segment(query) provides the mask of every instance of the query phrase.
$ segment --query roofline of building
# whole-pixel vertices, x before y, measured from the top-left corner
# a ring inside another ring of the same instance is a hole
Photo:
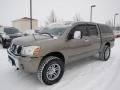
[[[22,17],[24,18],[17,19],[12,21],[12,22],[25,20],[30,20],[30,18],[26,17]],[[34,20],[39,21],[36,19],[31,19]]]

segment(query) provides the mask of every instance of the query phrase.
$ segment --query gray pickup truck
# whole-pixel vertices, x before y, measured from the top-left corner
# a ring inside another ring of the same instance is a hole
[[[100,59],[104,61],[106,61],[110,58],[111,49],[114,45],[114,38],[113,31],[109,26],[102,24],[86,22],[64,22],[64,23],[57,24],[59,23],[49,25],[45,27],[41,30],[39,35],[33,35],[24,37],[20,37],[13,40],[11,46],[7,49],[9,62],[13,64],[12,65],[18,67],[16,68],[27,72],[36,73],[38,78],[41,82],[45,84],[50,85],[57,83],[60,80],[64,73],[64,65],[68,63],[73,61],[82,59],[86,57],[94,55],[98,53]]]

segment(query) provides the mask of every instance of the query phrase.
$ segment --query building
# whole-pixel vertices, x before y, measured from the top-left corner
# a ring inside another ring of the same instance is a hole
[[[15,20],[12,21],[12,26],[20,30],[21,31],[29,30],[30,28],[30,18],[26,17],[23,18]],[[38,20],[36,19],[32,19],[32,29],[36,29],[38,26]]]

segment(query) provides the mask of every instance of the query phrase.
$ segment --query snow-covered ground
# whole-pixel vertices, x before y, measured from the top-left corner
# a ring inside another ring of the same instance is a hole
[[[115,44],[115,45],[112,49],[111,57],[110,58],[107,62],[98,60],[98,59],[94,57],[90,57],[82,60],[77,61],[73,63],[66,65],[65,72],[63,77],[61,80],[61,81],[54,85],[50,86],[44,85],[39,82],[36,77],[36,74],[31,74],[19,71],[18,71],[13,67],[10,65],[7,59],[7,54],[6,49],[3,49],[1,45],[0,48],[0,90],[120,90],[120,84],[119,86],[120,80],[120,39],[116,39]]]

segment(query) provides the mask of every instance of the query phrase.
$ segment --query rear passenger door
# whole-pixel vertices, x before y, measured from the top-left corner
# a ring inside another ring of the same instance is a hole
[[[97,25],[93,24],[88,24],[87,27],[87,29],[89,33],[89,37],[91,41],[91,45],[90,49],[91,47],[91,52],[93,52],[93,53],[98,51],[99,47],[100,49],[101,38],[100,40],[100,35]]]

